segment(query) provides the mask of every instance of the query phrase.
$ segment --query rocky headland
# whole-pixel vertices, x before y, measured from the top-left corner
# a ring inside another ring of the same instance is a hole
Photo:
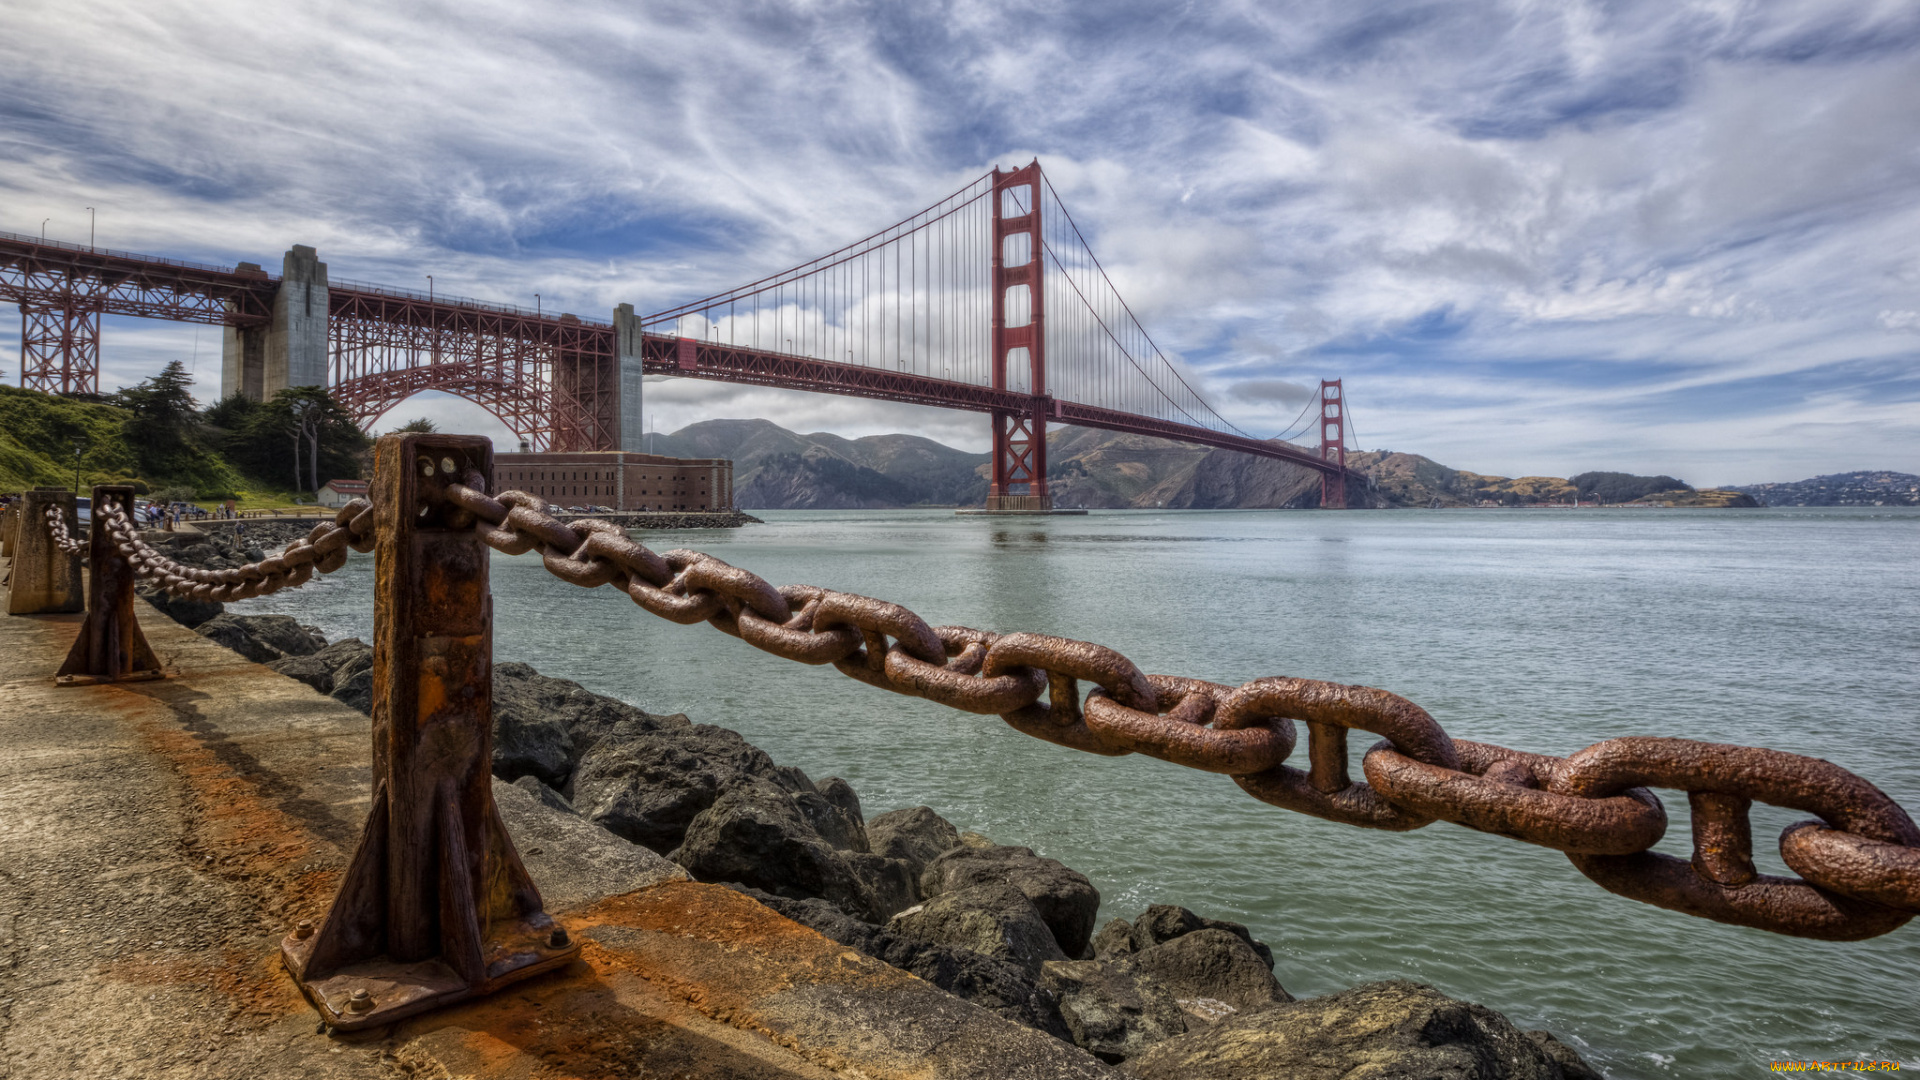
[[[797,923],[1015,1023],[1053,1035],[1143,1080],[1233,1080],[1302,1075],[1554,1080],[1586,1080],[1600,1076],[1552,1034],[1521,1031],[1498,1013],[1405,980],[1376,983],[1299,1001],[1282,986],[1271,949],[1242,925],[1166,904],[1096,926],[1102,897],[1086,875],[1029,849],[965,830],[925,805],[868,815],[856,791],[842,778],[813,779],[796,767],[779,764],[731,729],[650,712],[514,662],[493,669],[493,773],[553,810],[669,858],[697,881],[725,884]],[[233,615],[214,605],[144,593],[154,606],[200,634],[368,714],[371,708],[372,649],[357,639],[333,641],[286,615]],[[174,544],[172,554],[216,567],[252,554],[212,539]]]

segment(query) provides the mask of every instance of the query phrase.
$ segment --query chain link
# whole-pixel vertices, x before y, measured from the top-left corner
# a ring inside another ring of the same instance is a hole
[[[316,525],[307,536],[296,539],[277,555],[233,569],[209,570],[188,566],[165,557],[143,541],[123,506],[111,505],[94,511],[103,514],[107,536],[139,577],[153,582],[172,594],[198,599],[224,602],[248,599],[304,584],[315,572],[330,573],[345,565],[349,549],[364,552],[373,550],[373,507],[367,499],[354,499],[343,505],[332,521]]]

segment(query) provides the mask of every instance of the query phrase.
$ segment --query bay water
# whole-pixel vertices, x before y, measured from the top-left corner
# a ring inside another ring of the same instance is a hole
[[[948,511],[758,512],[767,522],[742,529],[635,534],[655,550],[694,547],[781,584],[805,583],[897,601],[931,622],[1079,637],[1121,650],[1144,670],[1232,683],[1280,674],[1381,687],[1420,703],[1454,736],[1559,756],[1616,735],[1664,735],[1768,747],[1834,760],[1920,812],[1920,512],[1904,509],[1103,512],[1045,519],[961,518]],[[1607,894],[1552,851],[1442,823],[1404,834],[1373,832],[1296,815],[1252,800],[1229,780],[1141,757],[1099,758],[1031,739],[990,716],[965,715],[772,657],[703,625],[683,628],[651,617],[614,589],[578,590],[546,574],[536,556],[493,556],[497,655],[643,707],[736,729],[780,762],[851,782],[869,815],[921,803],[999,842],[1029,846],[1087,874],[1103,895],[1102,922],[1166,902],[1246,924],[1275,950],[1280,981],[1299,998],[1382,978],[1412,978],[1553,1032],[1613,1077],[1736,1076],[1766,1072],[1770,1061],[1885,1060],[1920,1068],[1920,923],[1863,943],[1810,942],[1690,918]],[[343,572],[233,609],[291,614],[337,636],[371,637],[372,557],[357,555]],[[1756,805],[1753,827],[1761,872],[1786,873],[1773,842],[1781,827],[1806,815]],[[1659,850],[1685,858],[1690,836],[1685,795],[1662,791],[1671,822]]]

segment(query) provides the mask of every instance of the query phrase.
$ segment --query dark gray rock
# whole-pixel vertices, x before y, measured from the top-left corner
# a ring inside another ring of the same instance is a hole
[[[1544,1051],[1561,1069],[1565,1080],[1605,1080],[1604,1075],[1589,1065],[1573,1050],[1561,1042],[1550,1033],[1543,1030],[1530,1030],[1523,1033]]]
[[[521,784],[508,784],[496,778],[491,782],[495,805],[517,851],[550,910],[558,912],[667,881],[686,880],[685,872],[656,854],[595,827],[577,815],[556,807]]]
[[[304,683],[323,695],[330,695],[334,688],[333,667],[317,654],[306,656],[290,657],[270,662],[267,666],[279,673]]]
[[[823,898],[850,914],[878,922],[870,895],[843,855],[814,833],[792,794],[767,779],[755,779],[729,787],[692,821],[672,859],[700,881],[737,882],[784,896]]]
[[[195,632],[229,648],[251,661],[265,664],[290,657],[311,655],[326,645],[324,637],[303,627],[290,617],[281,615],[254,615],[246,616],[224,613],[196,627]]]
[[[576,756],[570,730],[560,715],[511,707],[502,709],[495,707],[492,718],[492,773],[503,780],[513,781],[523,777],[533,777],[556,788],[565,786],[571,775]]]
[[[865,825],[871,852],[875,854],[904,860],[914,867],[916,875],[924,871],[927,865],[942,854],[962,844],[958,830],[929,807],[919,806],[881,814]]]
[[[996,846],[984,848],[966,847],[941,854],[928,865],[921,878],[922,894],[931,897],[981,884],[1006,883],[1018,889],[1035,905],[1067,958],[1086,955],[1099,904],[1099,894],[1086,877],[1055,860],[1036,856],[1028,847]]]
[[[583,753],[569,787],[561,789],[584,815],[619,835],[664,854],[680,846],[689,824],[726,790],[757,778],[776,782],[794,782],[767,755],[730,730],[703,724],[665,729],[642,723],[619,723]]]
[[[842,852],[851,870],[868,892],[871,902],[871,912],[875,918],[884,921],[920,902],[917,875],[906,861],[862,852]]]
[[[1225,930],[1206,928],[1116,959],[1114,966],[1167,990],[1184,1011],[1211,1024],[1231,1014],[1294,1000],[1279,983],[1268,966],[1246,941]]]
[[[1227,931],[1242,939],[1260,955],[1270,971],[1274,965],[1271,950],[1267,945],[1254,939],[1246,926],[1237,923],[1201,917],[1187,909],[1173,905],[1153,905],[1133,922],[1131,937],[1132,951],[1141,951],[1203,929],[1211,929]]]
[[[816,790],[830,802],[848,816],[864,830],[865,822],[863,811],[857,794],[847,781],[838,777],[830,777],[816,785]]]
[[[343,679],[336,674],[336,681],[332,696],[347,705],[367,715],[371,716],[372,702],[372,672],[370,666]]]
[[[1096,959],[1107,960],[1133,952],[1132,925],[1123,919],[1115,918],[1103,926],[1091,939],[1090,946]]]
[[[1272,1077],[1337,1077],[1363,1074],[1371,1080],[1566,1080],[1570,1073],[1541,1046],[1493,1010],[1447,997],[1430,987],[1401,980],[1367,984],[1327,996],[1238,1014],[1148,1047],[1128,1061],[1127,1072],[1144,1080],[1261,1080]]]
[[[156,586],[142,585],[136,588],[136,594],[158,610],[178,623],[189,628],[195,628],[224,613],[224,606],[221,602],[174,595]]]
[[[1040,987],[1019,966],[972,951],[928,944],[908,939],[890,938],[879,958],[965,1000],[1019,1024],[1039,1030],[1067,1042],[1073,1041],[1053,995]]]
[[[1067,959],[1034,904],[1013,885],[993,882],[947,891],[893,917],[885,927],[894,937],[974,952],[1015,965],[1030,977],[1037,976],[1046,961]]]
[[[868,841],[863,827],[859,820],[842,809],[816,790],[800,790],[793,795],[809,823],[819,835],[837,849],[852,852],[868,852]]]
[[[947,992],[1022,1025],[1071,1041],[1052,996],[1039,988],[1027,974],[1016,965],[962,949],[897,937],[885,929],[852,917],[826,901],[817,898],[795,899],[729,883],[777,912],[841,944],[909,972]]]
[[[1137,1056],[1153,1044],[1183,1034],[1187,1029],[1187,1016],[1167,990],[1103,961],[1056,961],[1043,966],[1039,985],[1054,996],[1073,1043],[1113,1064]]]
[[[309,655],[289,657],[269,664],[275,671],[307,684],[322,694],[334,694],[344,681],[363,671],[370,672],[372,663],[371,648],[355,637],[332,643]]]
[[[540,803],[548,808],[577,816],[578,812],[560,793],[542,782],[536,776],[526,775],[512,782],[512,786],[530,794]]]
[[[783,896],[736,882],[723,882],[725,886],[747,895],[792,921],[808,927],[830,939],[878,959],[892,940],[881,927],[849,915],[831,902],[815,897],[800,898]]]
[[[530,772],[563,791],[582,756],[617,728],[629,734],[685,729],[691,726],[684,716],[657,716],[630,704],[586,690],[575,682],[544,676],[525,663],[507,662],[494,666],[493,709],[496,744],[496,774],[501,776],[499,746],[502,731],[517,748],[509,757],[515,776]]]

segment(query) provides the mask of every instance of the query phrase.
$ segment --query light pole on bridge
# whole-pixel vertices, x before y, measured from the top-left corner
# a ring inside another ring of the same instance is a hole
[[[90,206],[86,208],[89,213],[90,218],[89,229],[89,251],[95,250],[95,208]]]

